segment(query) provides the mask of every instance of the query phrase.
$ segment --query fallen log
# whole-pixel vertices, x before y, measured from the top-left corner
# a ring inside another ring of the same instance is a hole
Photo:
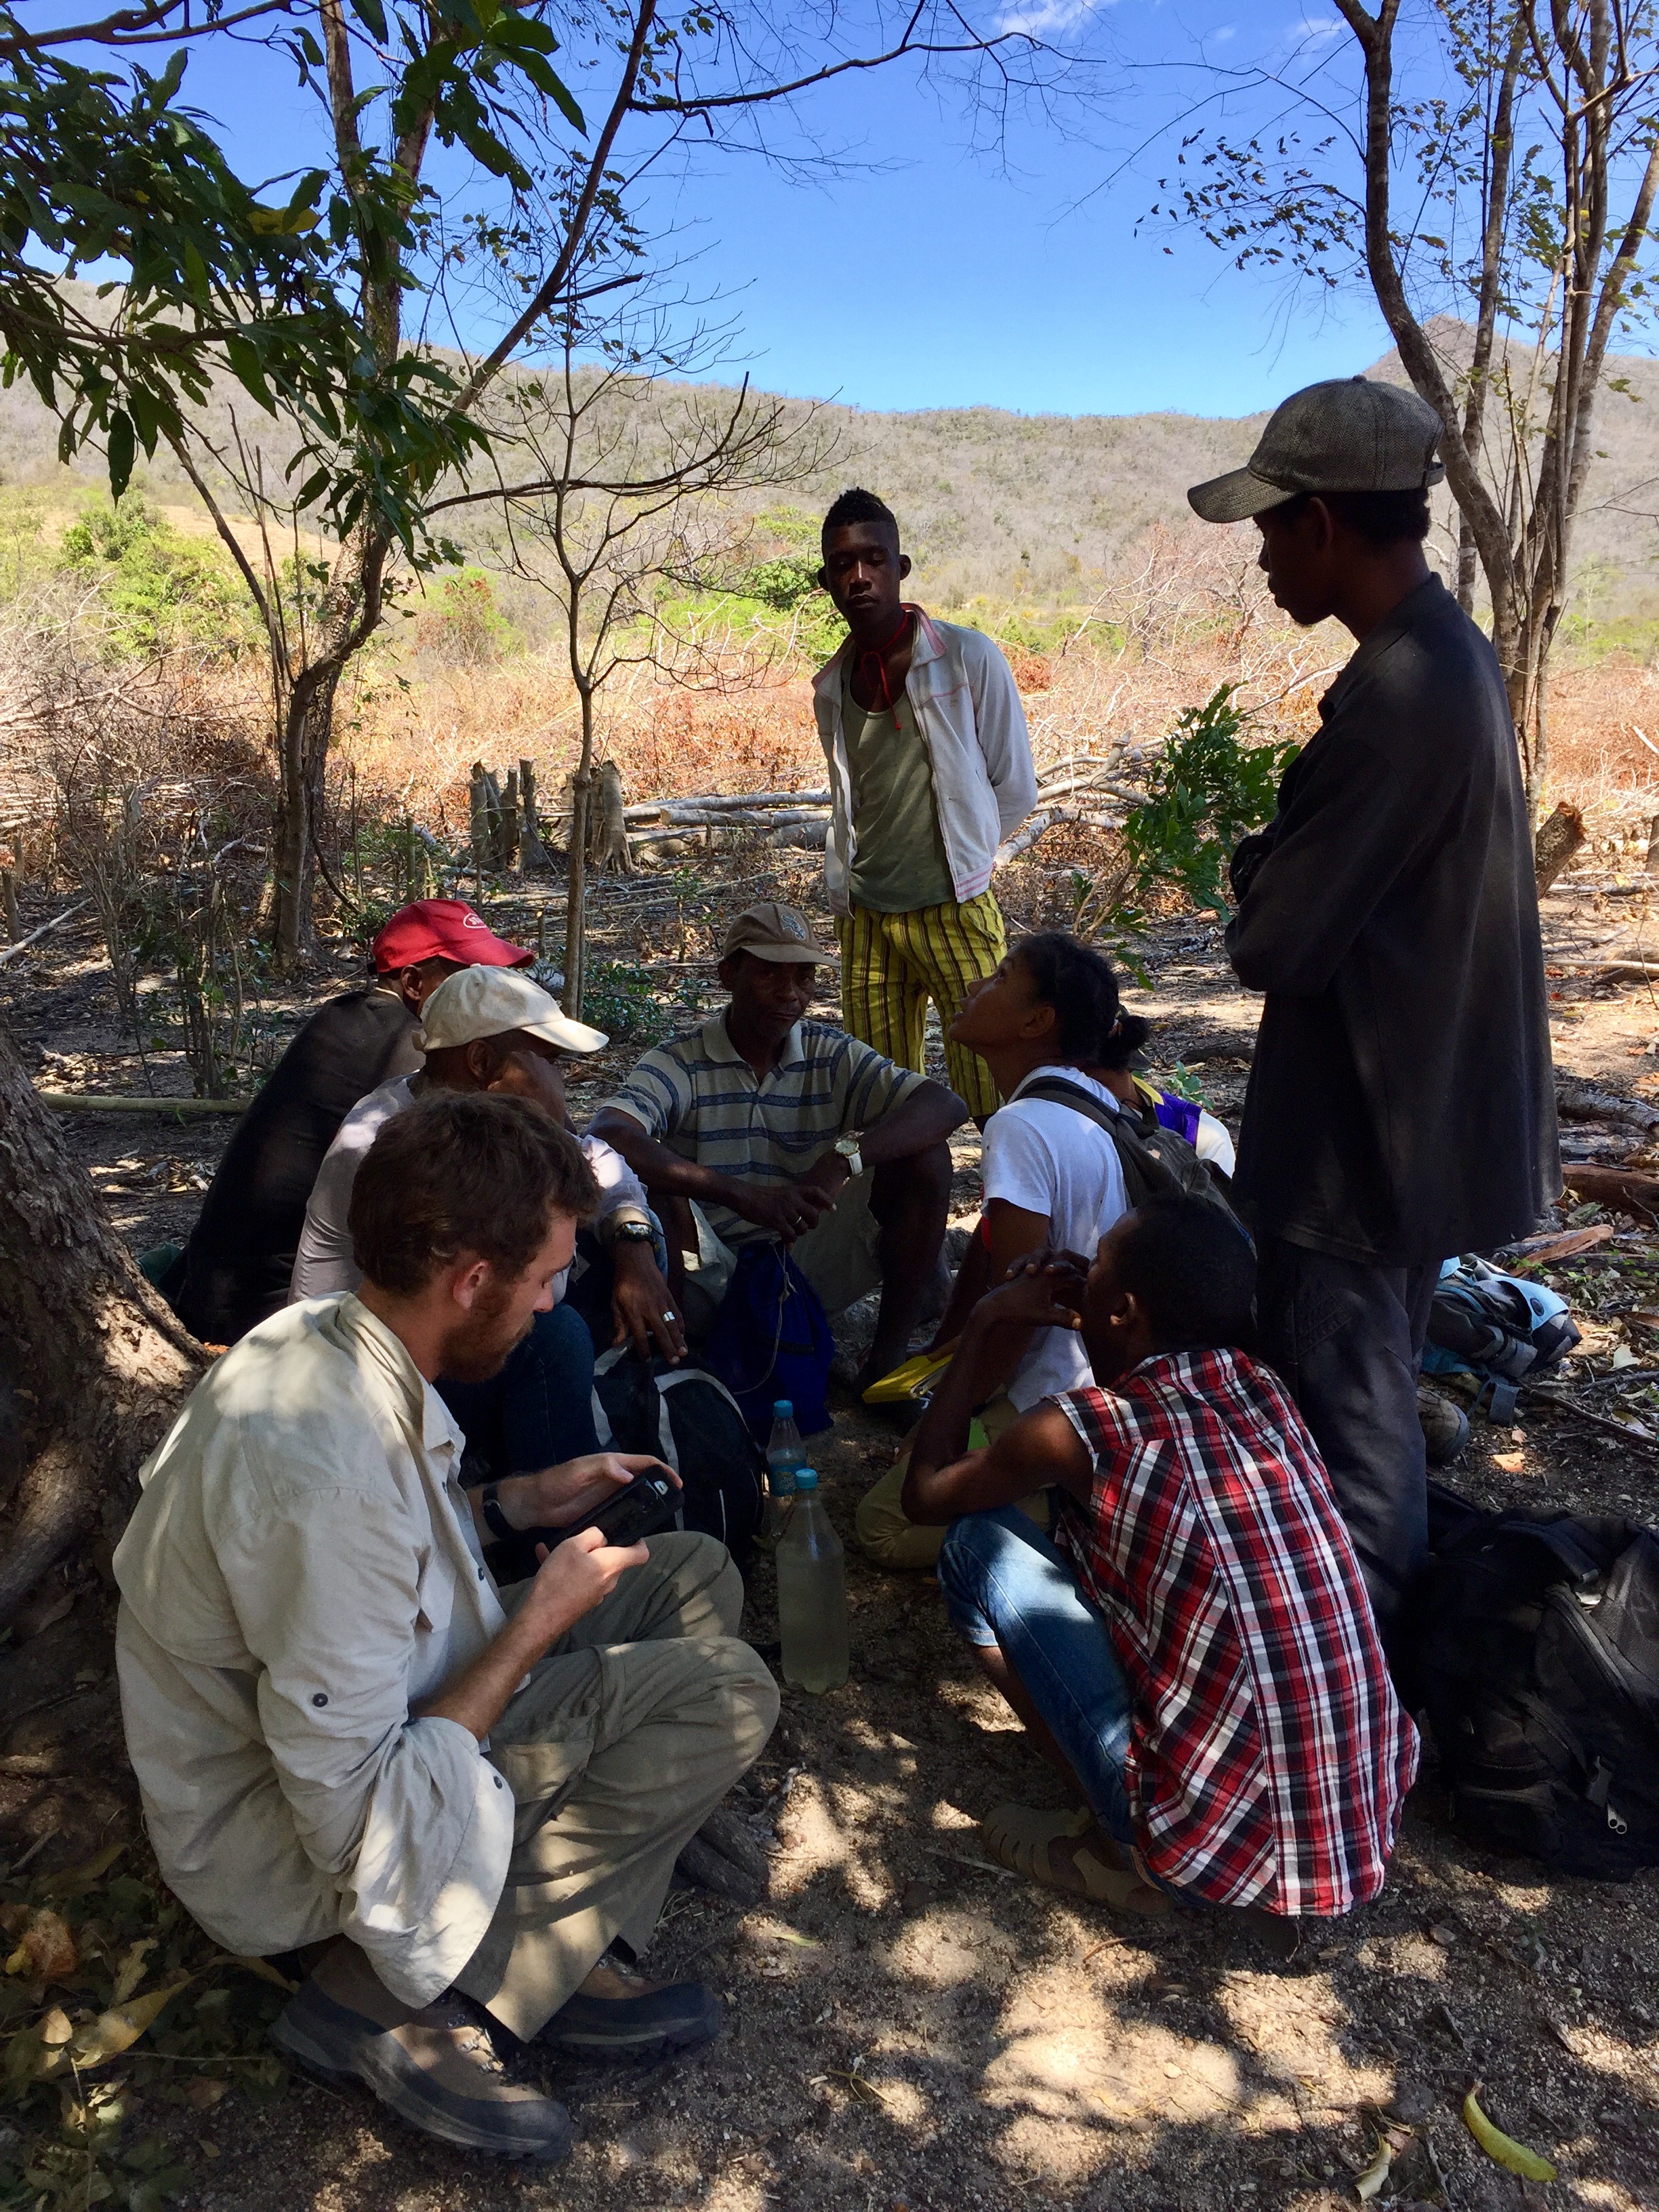
[[[1029,817],[1024,825],[999,848],[993,867],[1003,866],[1030,848],[1049,828],[1061,824],[1081,824],[1103,829],[1116,830],[1121,826],[1117,818],[1096,810],[1073,806],[1062,806],[1042,810]]]
[[[0,966],[15,958],[39,939],[71,919],[92,902],[88,900],[83,900],[76,905],[64,911],[38,927],[27,935],[0,951]]]
[[[1557,1078],[1557,1109],[1563,1119],[1615,1123],[1645,1130],[1659,1128],[1659,1110],[1633,1100],[1620,1099],[1589,1085]]]
[[[250,1097],[240,1097],[219,1099],[189,1097],[145,1096],[68,1092],[52,1090],[37,1090],[36,1094],[42,1103],[59,1111],[86,1111],[98,1113],[143,1113],[179,1115],[240,1115],[252,1102]]]
[[[1598,1224],[1561,1233],[1547,1233],[1538,1238],[1528,1239],[1519,1247],[1510,1248],[1512,1267],[1522,1269],[1578,1255],[1612,1239],[1616,1232],[1610,1224]]]
[[[1659,1227],[1659,1174],[1613,1165],[1575,1164],[1564,1165],[1563,1178],[1565,1188],[1582,1202],[1593,1202],[1625,1212]]]

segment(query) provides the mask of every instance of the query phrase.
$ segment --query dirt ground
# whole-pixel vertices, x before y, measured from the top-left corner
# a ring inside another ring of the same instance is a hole
[[[159,2130],[176,2166],[177,2202],[210,2212],[448,2212],[504,2203],[766,2212],[961,2212],[970,2207],[1206,2212],[1352,2205],[1386,2107],[1412,2130],[1376,2202],[1486,2208],[1571,2205],[1619,2212],[1659,2205],[1659,1875],[1622,1887],[1548,1878],[1536,1864],[1490,1860],[1452,1834],[1433,1784],[1419,1786],[1384,1896],[1345,1922],[1304,1929],[1293,1954],[1214,1913],[1133,1923],[1036,1891],[985,1861],[975,1823],[997,1802],[1059,1802],[1048,1771],[946,1631],[933,1579],[881,1576],[850,1550],[857,1497],[890,1459],[899,1427],[842,1394],[817,1455],[831,1512],[848,1541],[854,1676],[823,1698],[786,1692],[779,1729],[738,1801],[774,1851],[770,1899],[748,1913],[694,1892],[673,1894],[647,1966],[707,1977],[729,2002],[730,2033],[678,2067],[556,2079],[583,2134],[571,2162],[550,2173],[475,2162],[415,2137],[362,2097],[295,2079],[260,2104],[234,2087],[217,2103],[130,2099],[131,2124]],[[106,1565],[90,1554],[53,1577],[0,1650],[0,1873],[66,1866],[138,1826],[113,1686]],[[1612,884],[1552,896],[1546,915],[1560,1066],[1632,1099],[1659,1098],[1659,998],[1596,982],[1596,965],[1640,953],[1647,901]],[[1659,1449],[1546,1407],[1498,1431],[1483,1423],[1449,1479],[1477,1498],[1620,1510],[1659,1523]],[[46,1087],[137,1091],[138,1063],[120,1050],[101,949],[78,922],[0,970],[0,1006]],[[228,1125],[215,1120],[72,1114],[64,1128],[135,1250],[187,1231]],[[1236,1127],[1257,1007],[1230,979],[1214,929],[1189,917],[1159,929],[1150,991],[1130,1000],[1158,1018],[1158,1063],[1185,1066]],[[763,895],[818,904],[813,863],[732,873],[692,928],[654,878],[599,889],[591,913],[611,957],[666,962],[653,977],[684,1007],[717,998],[706,954],[727,909]],[[1659,1348],[1659,1237],[1628,1228],[1555,1274],[1588,1328],[1579,1382]],[[1474,2081],[1492,2118],[1561,2169],[1554,2185],[1525,2184],[1481,2154],[1458,2115]],[[763,1644],[777,1633],[769,1562],[751,1577],[749,1632]],[[1635,1132],[1571,1123],[1568,1153],[1633,1150]],[[977,1213],[977,1140],[957,1148],[957,1220]],[[572,1093],[578,1115],[596,1104],[631,1054],[614,1053]],[[495,927],[532,933],[534,895],[491,901]],[[1639,1420],[1650,1401],[1598,1393],[1595,1405]],[[349,979],[344,959],[288,1012]],[[181,1066],[151,1056],[164,1087],[185,1090]],[[26,924],[67,902],[39,890]]]

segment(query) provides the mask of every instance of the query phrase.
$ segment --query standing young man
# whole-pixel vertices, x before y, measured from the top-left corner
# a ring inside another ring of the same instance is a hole
[[[1288,1382],[1331,1474],[1385,1638],[1426,1543],[1425,1466],[1414,1377],[1439,1263],[1449,1254],[1487,1250],[1530,1230],[1561,1186],[1531,835],[1503,678],[1492,647],[1430,570],[1422,551],[1442,423],[1412,392],[1356,378],[1308,386],[1275,410],[1248,466],[1192,489],[1190,504],[1207,521],[1256,520],[1273,598],[1300,625],[1338,619],[1359,646],[1320,705],[1322,727],[1285,773],[1273,822],[1234,855],[1230,955],[1241,983],[1267,994],[1246,1101],[1235,1189],[1260,1249],[1259,1314],[1263,1350]]]
[[[946,1035],[969,989],[995,970],[1007,949],[1003,916],[988,886],[996,850],[1031,811],[1036,787],[1027,726],[1012,673],[998,647],[979,631],[936,622],[900,597],[910,568],[893,514],[876,495],[857,488],[842,494],[823,519],[820,581],[848,625],[848,640],[815,680],[815,712],[830,769],[834,806],[826,850],[826,888],[841,924],[843,1020],[848,1031],[898,1063],[921,1071],[927,1003],[933,1000]],[[946,1042],[950,1083],[981,1123],[999,1103],[988,1071],[975,1053]]]

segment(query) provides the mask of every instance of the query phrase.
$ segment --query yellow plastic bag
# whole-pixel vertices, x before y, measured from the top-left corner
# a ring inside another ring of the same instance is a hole
[[[919,1353],[867,1388],[863,1394],[863,1401],[871,1406],[915,1401],[925,1395],[929,1384],[949,1365],[956,1350],[956,1340],[937,1352]]]

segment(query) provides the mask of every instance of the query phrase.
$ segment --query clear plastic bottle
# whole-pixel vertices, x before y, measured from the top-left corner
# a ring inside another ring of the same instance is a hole
[[[775,1559],[785,1681],[814,1693],[821,1693],[845,1683],[851,1670],[843,1547],[819,1498],[817,1471],[804,1466],[796,1474],[795,1500],[787,1528],[776,1546]]]
[[[805,1460],[804,1445],[793,1417],[793,1402],[781,1399],[774,1404],[774,1420],[766,1453],[770,1504],[769,1523],[772,1534],[779,1535],[788,1519],[793,1504],[797,1474]]]

